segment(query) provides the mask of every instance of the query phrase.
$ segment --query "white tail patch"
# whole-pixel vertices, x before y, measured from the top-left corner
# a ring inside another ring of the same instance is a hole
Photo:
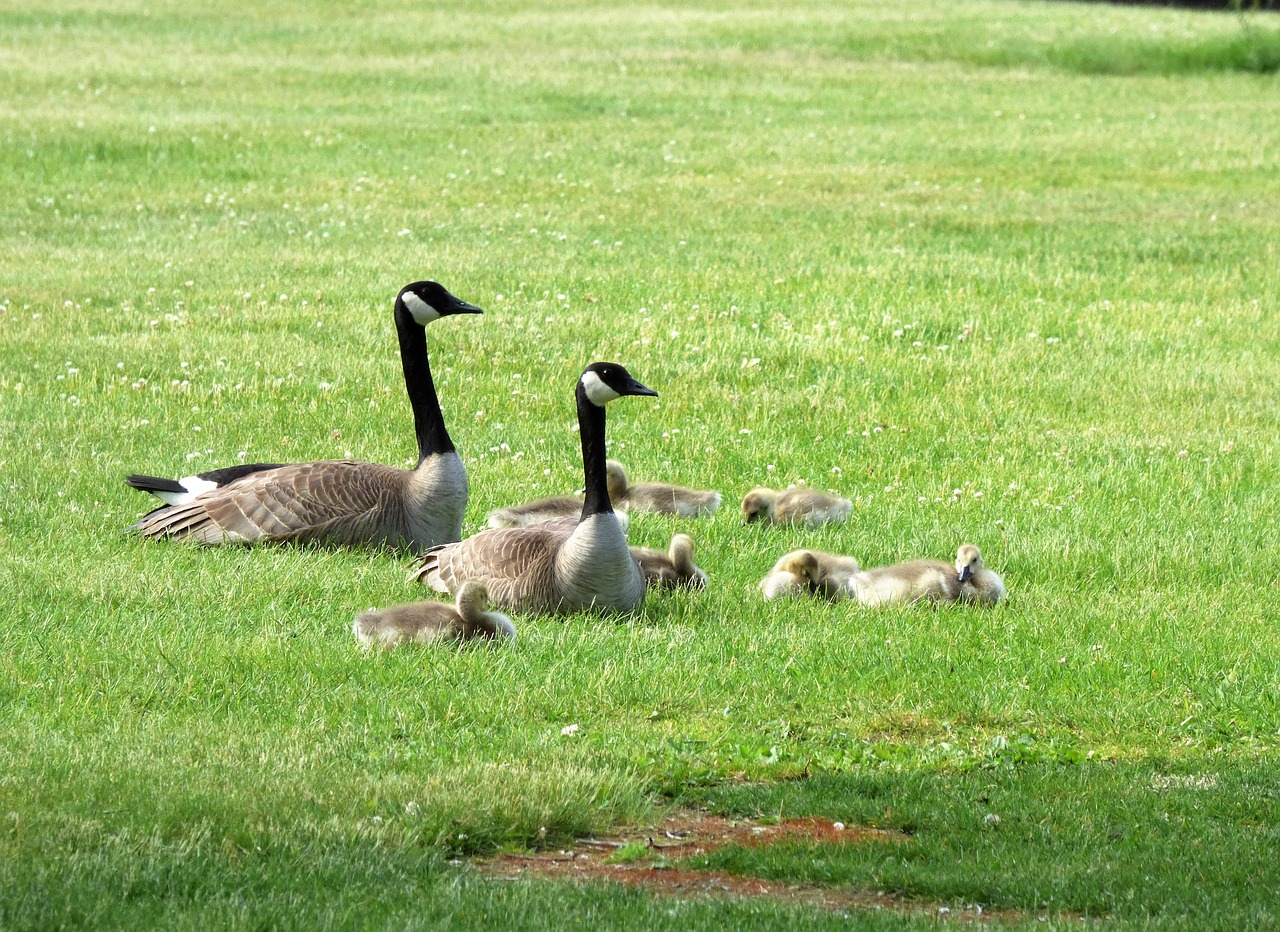
[[[411,291],[406,291],[401,294],[401,299],[416,321],[423,326],[440,318],[440,313],[430,304]]]
[[[218,488],[218,483],[203,479],[198,476],[187,476],[177,481],[186,490],[183,492],[157,491],[153,493],[168,505],[182,505],[190,502],[200,495]]]
[[[602,407],[621,397],[621,394],[606,384],[595,371],[588,371],[582,375],[581,382],[589,400],[594,404]]]

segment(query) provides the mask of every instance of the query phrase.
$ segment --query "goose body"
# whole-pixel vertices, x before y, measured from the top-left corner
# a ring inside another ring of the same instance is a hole
[[[1007,595],[1007,590],[1000,576],[993,571],[985,567],[979,548],[970,544],[965,544],[958,549],[955,567],[960,590],[959,599],[963,601],[972,601],[982,605],[992,605],[1005,599]]]
[[[639,511],[644,511],[675,515],[689,518],[713,515],[721,503],[720,492],[689,489],[678,485],[656,482],[630,483],[624,468],[617,460],[607,460],[606,467],[610,499],[616,507]]]
[[[667,551],[651,548],[630,547],[631,554],[641,568],[648,588],[669,589],[689,588],[694,589],[706,588],[707,574],[693,563],[694,547],[692,538],[685,534],[675,534]]]
[[[515,639],[515,626],[505,614],[489,610],[487,590],[481,583],[467,583],[460,587],[454,605],[427,601],[394,606],[385,609],[367,611],[358,615],[353,624],[353,634],[364,649],[376,647],[389,648],[408,643],[424,644],[465,641],[475,639]]]
[[[610,502],[605,474],[605,405],[625,395],[657,395],[654,391],[640,384],[620,364],[595,362],[585,369],[577,384],[576,394],[585,478],[585,497],[579,519],[560,519],[528,527],[485,530],[467,540],[432,547],[416,560],[410,576],[439,591],[452,592],[469,579],[484,582],[494,603],[510,610],[542,612],[572,612],[585,610],[628,612],[643,602],[645,578],[627,546],[626,535]]]
[[[420,548],[459,539],[468,493],[466,470],[446,430],[430,372],[424,326],[445,315],[483,313],[433,282],[416,282],[403,288],[395,301],[395,317],[407,390],[413,411],[420,463],[411,470],[358,461],[332,460],[290,465],[258,464],[215,470],[176,481],[136,475],[126,478],[130,486],[154,493],[167,503],[142,517],[132,528],[145,537],[188,539],[210,545],[267,541],[357,546],[386,544],[398,548]]]
[[[851,512],[852,502],[848,499],[831,495],[807,488],[794,486],[780,491],[761,487],[754,488],[744,497],[741,507],[744,523],[789,523],[812,527],[827,523],[839,523],[845,521]]]
[[[849,583],[860,570],[855,558],[806,549],[790,552],[778,560],[768,575],[761,581],[760,586],[766,600],[809,595],[836,601],[849,597]]]

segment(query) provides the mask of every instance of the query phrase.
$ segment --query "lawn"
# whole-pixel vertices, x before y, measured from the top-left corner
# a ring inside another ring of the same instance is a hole
[[[904,908],[850,914],[868,928],[915,928],[978,903],[1016,926],[1274,927],[1280,892],[1280,527],[1280,248],[1280,21],[1273,17],[1034,2],[556,3],[0,1],[0,360],[0,928],[828,927],[849,918],[784,902],[670,898],[612,886],[486,880],[471,858],[554,847],[691,806],[753,820],[815,815],[904,833],[902,843],[723,849],[684,866],[892,895]],[[664,547],[675,530],[694,535],[706,592],[654,595],[630,618],[518,616],[514,647],[360,652],[349,631],[356,611],[427,597],[405,582],[407,554],[279,547],[209,549],[139,540],[124,529],[151,505],[121,481],[131,471],[174,477],[239,462],[351,458],[406,465],[415,449],[390,312],[400,286],[433,278],[487,313],[438,321],[427,334],[443,411],[471,476],[466,534],[494,508],[582,485],[572,390],[586,362],[615,359],[661,394],[609,406],[610,449],[633,476],[721,490],[727,503],[712,520],[633,517],[631,543]],[[876,564],[951,554],[975,542],[1012,593],[996,610],[761,602],[755,583],[783,551],[810,545]],[[855,500],[849,523],[814,531],[741,525],[736,504],[750,487],[805,482]]]

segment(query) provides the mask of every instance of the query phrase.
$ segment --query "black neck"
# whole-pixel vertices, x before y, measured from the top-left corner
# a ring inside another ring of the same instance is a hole
[[[584,386],[579,382],[576,392],[580,436],[583,458],[585,486],[585,501],[581,516],[582,521],[595,514],[612,513],[613,509],[608,492],[606,473],[605,430],[605,409],[588,400]]]
[[[408,396],[411,404],[419,450],[419,464],[432,454],[454,451],[454,446],[447,432],[429,366],[425,330],[398,301],[395,312],[395,318],[399,339],[403,370]]]

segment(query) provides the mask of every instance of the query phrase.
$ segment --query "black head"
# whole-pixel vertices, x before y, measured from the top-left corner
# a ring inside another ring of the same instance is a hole
[[[597,362],[589,365],[583,372],[579,383],[590,402],[601,407],[623,395],[636,395],[657,397],[658,393],[640,383],[619,363]]]
[[[420,281],[404,286],[397,297],[397,304],[402,305],[417,323],[423,326],[441,317],[457,314],[483,314],[482,309],[459,299],[438,283],[431,281]]]

